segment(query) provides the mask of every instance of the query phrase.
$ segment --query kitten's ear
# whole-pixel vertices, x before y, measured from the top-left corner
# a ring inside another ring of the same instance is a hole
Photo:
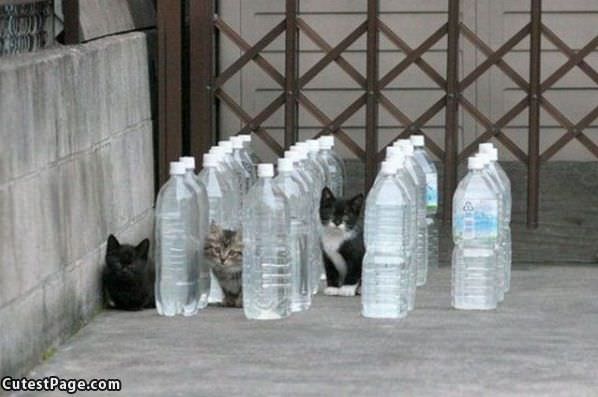
[[[363,194],[359,194],[351,199],[349,202],[349,205],[354,214],[359,215],[360,212],[363,204],[364,199],[364,195]]]
[[[143,259],[147,259],[149,251],[150,241],[146,238],[138,244],[135,248],[136,253]]]
[[[332,192],[328,187],[324,187],[322,191],[321,198],[320,206],[324,208],[329,207],[335,200],[334,194]]]
[[[107,245],[107,252],[111,252],[116,250],[120,248],[120,244],[116,237],[112,234],[110,234],[108,238]]]
[[[219,234],[220,232],[220,228],[213,220],[210,225],[210,234]]]

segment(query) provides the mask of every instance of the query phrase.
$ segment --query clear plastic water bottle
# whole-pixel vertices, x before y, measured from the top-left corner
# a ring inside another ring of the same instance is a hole
[[[242,193],[240,189],[240,183],[236,172],[227,159],[224,148],[215,146],[210,149],[209,153],[215,155],[217,160],[217,169],[226,185],[226,198],[225,202],[226,206],[225,210],[227,214],[225,217],[223,227],[229,230],[238,230],[240,227],[240,217],[242,201]]]
[[[483,172],[490,184],[495,194],[498,198],[498,224],[497,253],[497,262],[496,266],[497,274],[497,300],[500,304],[504,299],[505,273],[506,257],[504,228],[505,216],[504,218],[505,200],[505,196],[499,180],[492,173],[489,168],[490,160],[488,155],[484,153],[478,153],[474,156],[479,157],[483,163]]]
[[[419,165],[414,156],[414,148],[409,139],[399,139],[396,144],[402,150],[405,157],[405,168],[414,181],[417,189],[416,201],[417,213],[417,230],[416,243],[415,260],[417,267],[417,286],[421,286],[425,285],[427,278],[427,272],[428,262],[427,264],[428,250],[427,246],[428,238],[428,231],[426,217],[427,212],[426,205],[426,179],[424,171]]]
[[[315,192],[313,192],[314,186],[313,176],[305,169],[306,154],[296,150],[290,150],[284,152],[284,157],[292,160],[295,165],[295,171],[302,181],[306,194],[305,200],[306,200],[305,208],[306,212],[304,215],[308,223],[309,232],[308,235],[308,261],[310,269],[309,274],[309,283],[312,294],[317,293],[320,287],[320,272],[323,267],[321,247],[318,231],[321,227],[321,223],[319,217],[319,210],[314,208],[314,203],[313,199]]]
[[[327,186],[331,183],[331,176],[328,169],[327,165],[324,161],[320,155],[320,144],[318,140],[314,139],[310,139],[306,141],[308,150],[308,155],[311,160],[316,164],[320,173],[322,177],[322,187]]]
[[[182,157],[178,160],[184,164],[186,170],[184,178],[185,182],[190,186],[195,195],[198,206],[198,223],[197,223],[199,242],[198,257],[199,275],[198,284],[200,296],[200,308],[204,308],[207,306],[210,289],[210,268],[204,257],[204,246],[209,224],[209,202],[205,187],[199,178],[195,173],[195,157]]]
[[[458,309],[473,310],[488,310],[497,308],[497,253],[496,248],[498,237],[499,200],[486,176],[483,171],[483,160],[478,157],[470,157],[468,161],[469,172],[459,184],[453,199],[453,240],[455,245],[452,260],[452,306]]]
[[[310,307],[312,294],[309,275],[310,269],[308,246],[308,236],[310,232],[310,227],[307,209],[311,202],[308,193],[295,169],[293,160],[289,158],[280,158],[277,164],[278,175],[273,182],[285,195],[288,201],[290,217],[291,216],[289,242],[292,277],[291,302],[291,311],[295,312],[306,310]]]
[[[245,180],[245,185],[248,190],[253,184],[257,179],[256,169],[248,153],[243,144],[243,139],[239,136],[234,136],[230,138],[233,148],[233,157],[237,163],[243,167],[244,171],[243,175]],[[244,194],[247,192],[245,190]]]
[[[252,147],[251,142],[252,144],[252,135],[248,134],[245,134],[241,135],[237,135],[242,139],[244,147],[249,155],[252,162],[256,171],[256,176],[257,174],[257,166],[261,161],[259,157],[257,155]]]
[[[396,177],[396,164],[391,161],[384,161],[381,166],[379,177],[369,193],[366,201],[364,231],[364,239],[366,250],[363,262],[362,283],[362,313],[364,317],[383,318],[403,318],[408,314],[407,303],[408,292],[405,288],[408,284],[409,272],[406,256],[408,209],[409,203],[404,190],[399,184]]]
[[[512,209],[512,200],[511,183],[506,173],[498,161],[498,150],[494,147],[492,143],[483,143],[479,145],[479,152],[488,154],[490,159],[489,171],[497,176],[505,194],[505,207],[504,214],[505,218],[504,225],[504,235],[505,253],[506,257],[505,262],[505,292],[508,292],[510,288],[512,261],[512,251],[511,228],[510,228]]]
[[[198,204],[194,193],[185,181],[185,165],[179,162],[171,162],[170,167],[170,178],[160,190],[157,200],[155,212],[155,260],[156,272],[155,291],[156,307],[159,314],[167,316],[181,315],[188,316],[196,314],[200,308],[200,291],[198,283],[199,275],[198,257],[200,244],[197,225],[199,221]]]
[[[231,224],[230,217],[230,201],[231,197],[230,190],[231,188],[224,178],[229,174],[222,174],[218,169],[220,164],[218,160],[218,155],[214,154],[203,154],[203,168],[198,177],[205,187],[208,200],[209,215],[208,218],[210,224],[214,224],[224,229],[229,229]],[[220,303],[223,299],[223,293],[218,281],[212,272],[210,272],[210,280],[211,278],[209,297],[208,299],[209,303]]]
[[[439,244],[439,232],[436,217],[438,205],[438,175],[436,167],[432,159],[425,149],[425,139],[423,135],[412,135],[410,139],[414,147],[414,155],[417,162],[424,171],[426,179],[426,199],[428,235],[428,239],[427,243],[428,249],[428,269],[438,268]]]
[[[323,262],[320,240],[322,232],[322,227],[319,213],[321,192],[324,187],[320,178],[321,176],[313,162],[308,157],[308,152],[303,144],[291,148],[291,152],[296,152],[300,159],[299,166],[309,178],[309,182],[312,201],[311,207],[313,211],[311,215],[312,221],[312,234],[314,241],[313,246],[313,253],[311,258],[312,270],[311,275],[313,279],[311,284],[312,288],[312,293],[316,294],[325,283],[326,277]]]
[[[395,163],[397,168],[396,177],[399,184],[403,187],[409,202],[408,211],[408,229],[406,233],[407,244],[406,245],[406,258],[409,274],[407,290],[408,290],[408,298],[407,302],[409,312],[415,308],[417,272],[416,255],[417,227],[417,187],[414,181],[405,168],[405,158],[401,149],[397,147],[388,147],[386,151],[386,160]]]
[[[243,304],[246,317],[250,319],[279,319],[289,316],[291,312],[291,263],[289,245],[290,219],[289,207],[285,196],[273,183],[274,170],[272,164],[258,164],[258,181],[250,190],[245,199],[243,218]]]
[[[334,140],[333,136],[322,136],[319,140],[320,149],[318,156],[322,164],[326,167],[328,176],[327,185],[333,193],[335,197],[343,197],[344,191],[344,186],[346,178],[344,163],[340,157],[336,155],[332,149],[334,145]]]

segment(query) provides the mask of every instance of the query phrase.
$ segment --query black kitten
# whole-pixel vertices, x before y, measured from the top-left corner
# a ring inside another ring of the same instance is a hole
[[[358,224],[359,217],[364,198],[362,193],[348,200],[334,198],[333,193],[327,188],[323,188],[320,206],[320,216],[322,224],[322,246],[324,263],[327,279],[327,287],[324,292],[327,295],[333,295],[352,296],[359,293],[358,289],[361,281],[362,263],[365,251],[362,231]]]
[[[139,310],[149,307],[154,307],[154,291],[155,269],[148,257],[150,240],[146,239],[135,247],[125,244],[121,245],[114,236],[110,235],[107,242],[106,263],[103,273],[103,287],[107,305],[122,310]]]

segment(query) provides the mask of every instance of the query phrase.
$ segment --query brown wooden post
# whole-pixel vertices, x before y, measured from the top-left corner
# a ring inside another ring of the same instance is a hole
[[[161,185],[168,179],[169,167],[169,162],[177,160],[182,152],[182,6],[180,1],[157,0],[158,53],[158,143],[157,161],[158,165],[158,181]]]
[[[286,93],[285,106],[285,125],[284,146],[287,150],[298,138],[298,66],[299,50],[297,18],[299,0],[286,0],[286,25],[285,68],[285,89]]]
[[[80,26],[80,20],[79,0],[61,0],[63,1],[62,5],[64,22],[64,36],[65,44],[69,45],[81,43]]]
[[[538,228],[539,201],[539,185],[540,149],[539,141],[540,129],[540,103],[541,87],[540,83],[541,65],[541,0],[531,0],[530,66],[529,119],[528,152],[528,178],[527,201],[527,224],[528,228]]]
[[[366,150],[366,184],[365,189],[366,193],[372,185],[375,179],[377,168],[378,138],[378,89],[379,33],[378,28],[379,0],[368,0],[367,5],[367,59],[366,74],[367,78],[366,87],[366,138],[365,142]]]
[[[189,117],[190,147],[191,155],[195,157],[199,167],[202,155],[207,152],[215,140],[214,133],[215,118],[214,109],[213,81],[214,77],[214,9],[214,0],[202,0],[189,2],[189,32],[190,36],[189,71],[190,90],[189,95],[190,100],[189,107],[190,113]]]
[[[459,83],[458,78],[458,56],[459,50],[458,46],[459,32],[459,0],[449,0],[448,8],[447,65],[446,107],[445,114],[446,125],[445,138],[444,176],[443,197],[443,220],[446,225],[450,225],[452,217],[452,207],[453,195],[457,185],[458,129],[459,125],[458,110]]]

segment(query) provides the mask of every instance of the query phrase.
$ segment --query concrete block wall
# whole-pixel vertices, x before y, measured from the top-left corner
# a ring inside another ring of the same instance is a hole
[[[107,235],[113,233],[125,241],[135,243],[151,235],[154,191],[152,123],[148,61],[148,36],[143,32],[105,38],[75,47],[63,47],[37,53],[3,59],[0,63],[0,206],[0,377],[23,375],[50,348],[75,332],[97,312],[101,303],[100,277]]]

